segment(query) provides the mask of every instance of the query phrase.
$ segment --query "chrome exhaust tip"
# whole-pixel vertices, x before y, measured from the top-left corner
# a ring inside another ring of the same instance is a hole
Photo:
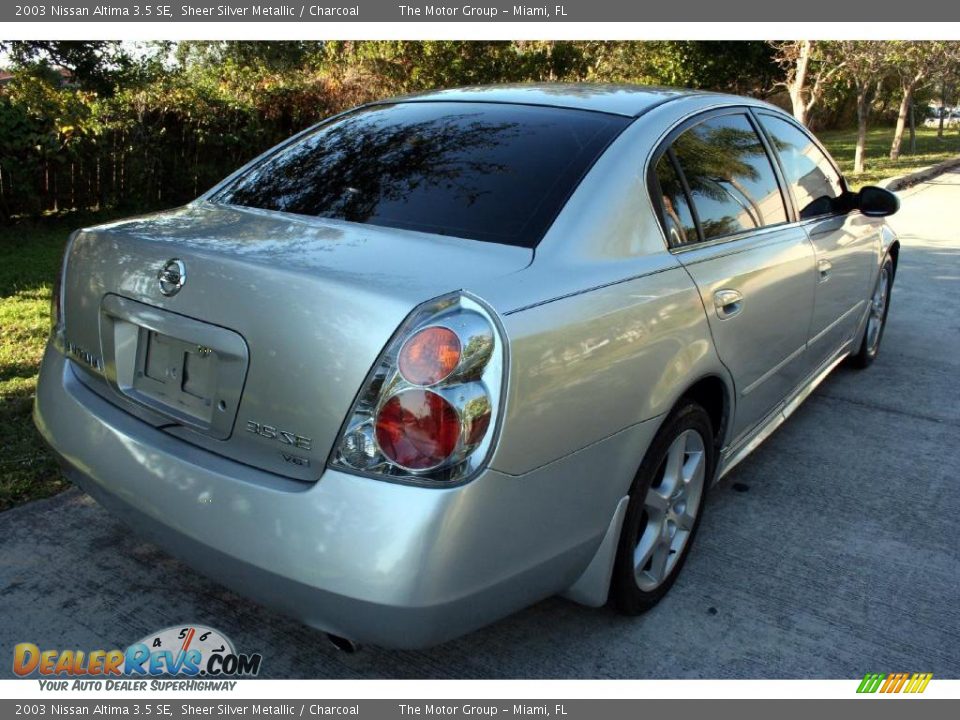
[[[337,650],[347,654],[355,654],[361,647],[355,642],[347,638],[336,635],[331,633],[327,633],[327,639]]]

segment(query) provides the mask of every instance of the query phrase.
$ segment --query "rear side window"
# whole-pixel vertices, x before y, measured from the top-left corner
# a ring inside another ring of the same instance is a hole
[[[673,162],[668,153],[664,153],[656,164],[656,174],[662,196],[663,215],[666,235],[670,247],[676,247],[697,242],[698,238],[696,223],[693,217],[687,197]]]
[[[839,174],[821,150],[805,133],[788,121],[767,115],[761,115],[760,120],[780,158],[784,175],[791,188],[797,203],[800,218],[804,219],[834,212],[834,200],[841,197],[843,190]]]
[[[212,198],[217,202],[528,247],[535,247],[586,171],[630,119],[595,112],[491,103],[416,102],[370,107],[325,124],[251,168]]]
[[[771,163],[764,146],[745,114],[732,114],[710,118],[688,129],[675,140],[672,149],[687,182],[692,203],[699,221],[704,240],[786,222],[787,218],[785,206]]]

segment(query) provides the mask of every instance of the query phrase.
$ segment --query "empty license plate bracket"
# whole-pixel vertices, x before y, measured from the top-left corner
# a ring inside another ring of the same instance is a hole
[[[247,346],[242,337],[233,331],[113,295],[107,295],[101,306],[101,339],[104,351],[105,375],[115,389],[130,399],[180,424],[225,440],[231,434],[245,378],[248,360]]]

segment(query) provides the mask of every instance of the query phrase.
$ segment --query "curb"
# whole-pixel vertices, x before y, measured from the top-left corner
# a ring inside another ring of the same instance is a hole
[[[960,167],[960,158],[954,158],[934,165],[923,168],[912,173],[891,178],[878,182],[877,186],[894,192],[905,189],[913,185],[932,178],[942,173],[955,167]]]

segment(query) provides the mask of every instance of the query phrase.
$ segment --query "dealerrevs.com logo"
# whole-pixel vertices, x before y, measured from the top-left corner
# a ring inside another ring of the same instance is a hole
[[[49,680],[49,689],[102,689],[135,690],[146,689],[146,680],[132,682],[123,678],[184,678],[192,680],[203,678],[205,682],[180,683],[176,685],[154,682],[149,689],[231,689],[235,682],[223,682],[234,678],[255,677],[261,671],[262,655],[238,653],[230,640],[217,630],[199,625],[170,627],[152,634],[122,650],[42,649],[32,642],[18,643],[14,648],[13,671],[17,677],[38,676]],[[74,678],[72,685],[68,680],[52,680],[52,678]]]

